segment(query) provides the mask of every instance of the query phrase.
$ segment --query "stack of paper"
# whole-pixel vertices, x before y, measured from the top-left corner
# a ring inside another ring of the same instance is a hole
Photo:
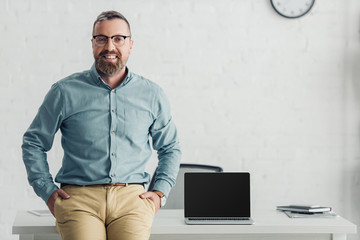
[[[52,216],[51,212],[48,210],[31,210],[27,211],[37,216],[43,217],[44,216]]]
[[[290,218],[330,218],[338,216],[335,214],[337,213],[331,212],[325,212],[309,214],[299,213],[288,211],[284,211],[285,214]]]
[[[284,211],[287,216],[291,218],[304,218],[323,217],[333,217],[337,215],[332,211],[331,207],[325,207],[317,205],[288,205],[286,206],[277,206],[277,210],[279,210]]]

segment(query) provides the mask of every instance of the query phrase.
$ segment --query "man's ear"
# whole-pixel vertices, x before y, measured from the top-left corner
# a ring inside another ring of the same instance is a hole
[[[92,45],[92,49],[94,49],[94,43],[95,45],[94,40],[92,37],[91,41]]]
[[[130,54],[133,46],[133,42],[134,42],[131,38],[130,43],[129,54]]]

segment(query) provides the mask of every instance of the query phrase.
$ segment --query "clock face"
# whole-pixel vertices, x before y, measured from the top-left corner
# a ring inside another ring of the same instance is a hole
[[[315,0],[270,0],[273,7],[279,14],[285,17],[290,18],[297,18],[302,16],[309,12],[312,7],[314,4]]]

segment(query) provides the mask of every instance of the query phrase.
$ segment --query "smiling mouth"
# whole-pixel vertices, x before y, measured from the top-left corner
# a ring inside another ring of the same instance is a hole
[[[119,57],[116,55],[104,55],[102,56],[104,60],[105,61],[110,63],[114,63],[118,61]]]
[[[103,56],[107,59],[113,59],[117,58],[117,57],[113,55],[109,55],[107,56]]]

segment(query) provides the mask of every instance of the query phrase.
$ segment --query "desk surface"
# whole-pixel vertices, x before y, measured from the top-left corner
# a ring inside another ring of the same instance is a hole
[[[263,234],[263,233],[270,234],[274,233],[278,234],[297,233],[317,233],[340,234],[347,234],[356,233],[357,229],[356,225],[339,216],[332,218],[313,218],[291,219],[287,217],[284,213],[274,210],[266,210],[253,213],[254,225],[186,225],[184,222],[184,215],[183,210],[173,210],[163,209],[158,212],[154,220],[152,228],[152,235],[180,234],[252,234],[256,233]],[[55,220],[52,216],[46,217],[39,217],[24,211],[19,211],[16,216],[13,226],[13,234],[56,234],[55,226]]]

